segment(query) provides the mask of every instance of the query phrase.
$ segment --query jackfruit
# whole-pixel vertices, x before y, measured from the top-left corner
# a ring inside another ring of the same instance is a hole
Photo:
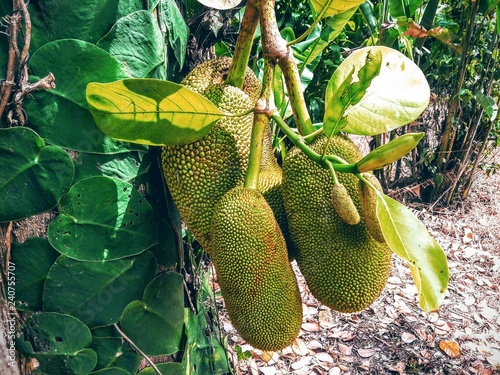
[[[231,65],[232,59],[228,57],[221,57],[207,61],[201,64],[194,69],[183,79],[182,84],[187,87],[203,95],[206,89],[211,86],[223,86]],[[254,104],[260,96],[261,92],[261,83],[250,68],[247,68],[243,84],[242,91],[246,93]]]
[[[248,164],[251,132],[253,121],[253,113],[239,117],[224,117],[216,123],[208,135],[191,144],[179,146],[167,146],[163,148],[162,157],[162,165],[166,181],[174,201],[184,221],[204,250],[210,254],[210,224],[214,206],[227,191],[243,183]],[[249,97],[244,92],[237,88],[225,84],[208,86],[202,94],[210,99],[219,109],[229,113],[241,113],[253,108],[253,104]]]
[[[369,232],[373,238],[379,242],[384,243],[386,242],[382,232],[381,227],[376,214],[376,192],[361,180],[358,180],[359,197],[361,210],[365,219],[365,223]],[[382,187],[376,177],[370,173],[363,173],[364,176],[377,190],[382,191]]]
[[[340,184],[335,184],[332,189],[331,193],[332,201],[333,206],[340,218],[348,224],[353,225],[360,223],[360,216],[355,205],[348,192],[344,185]]]
[[[302,320],[302,304],[295,276],[288,259],[285,241],[271,209],[265,199],[259,191],[239,186],[225,194],[215,207],[212,222],[212,257],[221,290],[231,321],[241,336],[251,345],[259,349],[268,351],[281,349],[289,345],[299,333]]]
[[[291,238],[298,250],[297,262],[313,295],[322,303],[336,311],[345,312],[354,312],[364,310],[379,296],[387,281],[391,265],[391,251],[387,245],[379,243],[370,236],[359,204],[357,177],[347,173],[337,173],[338,181],[345,186],[358,211],[362,214],[360,224],[350,225],[340,218],[333,206],[331,194],[334,183],[329,171],[311,160],[297,148],[293,148],[286,156],[283,165],[283,195]],[[363,156],[354,144],[345,136],[335,135],[326,150],[326,154],[334,154],[352,164]],[[327,137],[321,134],[309,146],[316,152],[321,154],[327,142]]]

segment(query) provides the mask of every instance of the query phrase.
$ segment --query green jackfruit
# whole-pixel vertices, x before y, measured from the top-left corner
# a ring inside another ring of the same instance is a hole
[[[216,123],[208,135],[193,143],[181,146],[168,146],[163,148],[162,157],[162,166],[168,187],[183,219],[194,236],[205,250],[210,254],[210,224],[214,206],[227,191],[243,183],[248,164],[251,132],[253,121],[253,113],[240,117],[224,117]],[[203,95],[210,99],[219,109],[231,113],[241,113],[253,108],[253,103],[245,93],[239,89],[228,85],[212,85],[205,89]]]
[[[361,210],[365,219],[365,223],[369,232],[373,238],[379,242],[384,243],[386,242],[381,229],[376,213],[376,192],[361,180],[358,181],[359,197]],[[382,187],[376,177],[370,173],[363,173],[364,177],[376,188],[380,191],[382,191]]]
[[[182,84],[203,95],[206,89],[211,86],[222,86],[224,83],[231,66],[232,59],[228,57],[221,57],[207,61],[201,64],[194,69],[183,79]],[[247,68],[243,85],[242,91],[246,93],[254,104],[260,96],[261,92],[261,83],[250,68]]]
[[[335,184],[332,189],[331,193],[332,201],[333,206],[339,216],[343,220],[348,224],[353,225],[360,223],[360,216],[355,205],[348,192],[344,185],[340,184]]]
[[[311,160],[297,148],[293,148],[287,155],[283,164],[283,195],[291,238],[298,250],[297,262],[313,295],[322,303],[336,311],[349,312],[361,311],[367,307],[379,296],[387,281],[391,265],[391,251],[387,245],[379,243],[370,236],[363,215],[358,225],[350,225],[340,218],[333,206],[331,194],[334,183],[329,171]],[[358,149],[347,137],[336,135],[331,141],[326,153],[336,155],[353,164],[362,157]],[[345,186],[358,211],[362,213],[359,203],[357,177],[347,173],[337,173],[338,181]],[[320,135],[309,147],[321,154],[327,141],[327,136]]]
[[[238,187],[225,194],[215,207],[212,223],[212,257],[221,290],[231,321],[241,336],[251,345],[262,350],[279,350],[289,345],[299,333],[302,320],[302,304],[295,276],[288,259],[286,245],[280,229],[269,205],[259,191],[242,187]]]

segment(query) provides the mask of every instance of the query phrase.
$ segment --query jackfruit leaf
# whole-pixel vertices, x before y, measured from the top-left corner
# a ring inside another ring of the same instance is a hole
[[[169,44],[173,51],[175,57],[179,64],[179,71],[184,65],[188,40],[190,31],[178,6],[175,1],[162,1],[160,5],[162,9],[161,15],[159,15],[160,20],[160,24],[163,24],[167,32]]]
[[[141,360],[141,356],[133,350],[130,346],[116,331],[112,325],[91,330],[92,334],[92,343],[89,347],[97,353],[98,359],[97,364],[94,370],[93,374],[102,369],[102,374],[107,374],[111,375],[115,374],[136,374]],[[114,372],[104,371],[105,370],[115,370]]]
[[[310,0],[310,3],[317,14],[323,13],[321,18],[329,17],[343,12],[350,9],[358,6],[364,2],[364,0]]]
[[[184,294],[183,277],[175,272],[167,272],[156,277],[145,289],[142,301],[133,301],[126,307],[120,320],[121,327],[125,334],[144,352],[148,355],[168,355],[177,352],[182,338],[184,307]],[[147,336],[143,332],[148,332]]]
[[[186,373],[185,367],[181,365],[183,364],[171,362],[173,363],[160,363],[156,364],[156,366],[162,375],[182,375]],[[157,372],[151,367],[147,367],[138,373],[138,375],[157,375]]]
[[[97,176],[105,176],[129,182],[135,182],[138,178],[146,176],[151,166],[151,159],[148,155],[141,152],[124,153],[109,155],[105,155],[81,153],[74,161],[75,171],[74,183],[86,178]]]
[[[354,69],[352,81],[358,81],[358,73],[365,64],[367,52],[377,50],[382,54],[382,61],[380,72],[372,81],[361,100],[355,105],[351,106],[344,111],[346,125],[342,130],[347,133],[363,135],[374,135],[389,131],[414,121],[425,109],[429,103],[430,89],[423,73],[416,64],[396,50],[382,46],[374,46],[362,48],[352,53],[337,69],[328,83],[325,98],[325,103],[330,103],[331,98]]]
[[[154,69],[163,64],[164,60],[164,38],[156,20],[150,12],[141,10],[128,15],[118,20],[107,34],[97,42],[97,46],[108,52],[118,60],[124,66],[128,76],[138,78],[147,77]]]
[[[325,134],[329,137],[337,133],[346,126],[347,122],[346,115],[346,111],[360,102],[374,79],[380,72],[382,61],[382,53],[378,50],[368,50],[365,56],[365,63],[359,70],[357,74],[357,81],[353,82],[352,79],[354,72],[354,66],[351,70],[340,84],[335,90],[331,92],[327,102],[325,102],[326,108],[323,123],[323,127]]]
[[[109,136],[121,140],[150,145],[181,145],[191,143],[205,136],[219,119],[224,115],[212,102],[184,86],[167,81],[152,79],[127,79],[107,84],[92,83],[87,86],[87,100],[95,121],[99,129]]]
[[[127,73],[118,60],[105,51],[92,44],[78,40],[58,40],[46,44],[35,52],[30,60],[29,68],[32,74],[43,77],[52,72],[56,78],[56,88],[52,90],[34,92],[31,99],[27,101],[26,110],[29,116],[29,126],[41,135],[49,143],[73,150],[92,153],[115,153],[128,151],[132,149],[144,149],[144,146],[132,145],[114,140],[106,136],[96,127],[88,108],[85,96],[86,85],[90,82],[108,82],[127,77]]]
[[[87,348],[91,342],[91,334],[89,328],[75,317],[63,314],[48,312],[30,315],[22,327],[21,334],[16,340],[16,349],[28,358],[35,358],[40,363],[37,372],[49,374],[74,375],[86,375],[94,368],[97,362],[97,354],[92,350]]]
[[[475,98],[481,106],[483,108],[490,119],[491,122],[494,122],[497,117],[498,113],[498,106],[493,98],[493,97],[478,92],[474,94]]]
[[[70,314],[92,327],[109,325],[117,322],[124,308],[132,301],[140,297],[147,283],[154,278],[157,264],[152,253],[148,251],[137,256],[109,262],[86,262],[76,261],[65,256],[60,256],[54,264],[49,273],[45,283],[43,299],[44,311],[57,311]]]
[[[225,10],[233,8],[239,4],[242,0],[198,0],[198,2],[206,6],[207,7],[220,10]]]
[[[440,245],[430,236],[425,227],[411,211],[402,204],[375,189],[377,196],[377,215],[385,240],[394,253],[409,264],[418,293],[420,308],[427,312],[437,309],[444,298],[448,284],[449,272],[446,256]]]
[[[56,146],[46,146],[44,140],[31,129],[24,127],[14,127],[10,128],[0,129],[0,185],[0,222],[22,219],[48,210],[54,207],[70,187],[74,174],[73,162],[67,152]]]
[[[61,253],[77,260],[102,262],[119,259],[140,253],[157,243],[157,229],[152,208],[145,198],[140,195],[132,185],[126,182],[102,176],[97,176],[82,180],[74,184],[68,193],[60,203],[60,214],[48,225],[48,238],[53,247]]]
[[[44,284],[49,270],[60,254],[52,247],[46,238],[36,237],[30,237],[23,243],[13,243],[11,257],[12,261],[16,266],[15,274],[16,278],[16,296],[15,302],[17,310],[30,311],[42,311],[42,299]]]
[[[364,172],[382,168],[386,165],[393,163],[401,158],[416,147],[425,134],[423,131],[419,133],[407,133],[392,140],[386,144],[373,150],[359,161],[356,164],[359,172]]]

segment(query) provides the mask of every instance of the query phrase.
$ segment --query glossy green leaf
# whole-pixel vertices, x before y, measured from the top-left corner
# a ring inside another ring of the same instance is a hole
[[[338,132],[347,125],[347,119],[346,112],[352,107],[357,105],[365,95],[368,88],[372,83],[375,77],[379,75],[382,62],[382,55],[379,50],[369,50],[365,57],[365,63],[359,70],[357,74],[357,81],[353,82],[354,68],[352,68],[351,72],[345,76],[344,80],[335,89],[331,91],[327,102],[325,102],[326,108],[323,123],[323,128],[326,135],[330,137]]]
[[[132,349],[128,343],[118,334],[113,326],[108,326],[106,327],[96,328],[92,330],[92,343],[89,347],[97,353],[98,359],[94,372],[103,369],[103,374],[108,373],[112,375],[113,373],[120,374],[125,370],[125,374],[136,374],[142,357]],[[104,369],[109,370],[115,370],[115,372],[104,371]]]
[[[132,185],[124,181],[99,176],[85,179],[75,183],[61,202],[60,214],[48,225],[48,237],[50,242],[55,249],[71,258],[89,261],[106,261],[118,259],[141,253],[157,243],[157,230],[152,208],[145,198],[140,195]]]
[[[39,133],[48,142],[73,150],[89,153],[112,154],[125,152],[133,150],[145,150],[146,146],[135,144],[131,144],[112,139],[104,134],[97,128],[90,112],[76,104],[64,98],[42,91],[35,93],[32,99],[27,100],[25,109],[29,115],[29,126]]]
[[[427,311],[437,310],[444,297],[448,286],[449,272],[446,256],[440,245],[430,236],[425,227],[411,211],[402,204],[375,189],[377,196],[377,214],[385,240],[393,252],[409,264],[418,292],[420,309]]]
[[[183,278],[179,273],[169,272],[156,277],[145,289],[142,301],[134,301],[129,304],[124,311],[120,321],[121,328],[128,337],[143,351],[149,355],[168,355],[177,352],[181,341],[184,322],[183,318],[184,312],[184,293]]]
[[[116,139],[151,145],[179,145],[191,143],[205,136],[211,129],[217,120],[223,117],[223,113],[209,100],[187,88],[172,82],[152,79],[127,79],[108,84],[90,83],[87,89],[87,98],[89,106],[98,127],[106,134]]]
[[[352,8],[359,6],[365,0],[310,0],[310,3],[316,12],[316,14],[322,14],[322,18],[335,15],[343,12]]]
[[[28,127],[14,127],[12,128],[0,129],[0,185],[0,222],[21,219],[46,211],[53,208],[70,187],[74,174],[74,168],[70,156],[61,148],[54,146],[46,146],[42,138]]]
[[[44,287],[43,304],[45,311],[56,311],[73,315],[92,327],[109,325],[117,322],[124,308],[132,301],[140,297],[146,284],[153,279],[156,269],[156,262],[152,253],[148,251],[135,257],[126,258],[110,262],[86,262],[76,261],[65,256],[61,256],[55,263],[48,274]]]
[[[498,113],[498,106],[493,97],[477,92],[474,96],[480,105],[485,111],[489,118],[491,122],[494,122],[497,117]]]
[[[39,363],[37,371],[48,374],[69,375],[86,375],[94,368],[97,361],[97,355],[93,350],[86,348],[91,343],[91,334],[89,328],[76,318],[68,315],[53,313],[38,313],[30,316],[22,327],[21,335],[16,339],[16,349],[28,358],[36,358]]]
[[[110,155],[105,155],[81,153],[74,161],[75,167],[75,173],[74,182],[87,178],[97,176],[105,176],[118,179],[129,182],[132,182],[141,176],[146,175],[150,169],[151,163],[151,159],[148,155],[141,152],[132,152]]]
[[[15,264],[15,276],[16,280],[15,289],[15,297],[16,309],[21,310],[38,311],[42,310],[42,299],[44,284],[49,270],[60,254],[52,247],[46,238],[36,237],[30,237],[23,243],[12,243],[11,261]]]
[[[64,98],[84,108],[87,108],[85,94],[86,86],[91,82],[111,82],[129,76],[117,59],[107,52],[90,43],[85,42],[81,40],[67,39],[52,41],[39,49],[33,54],[30,60],[30,69],[33,74],[42,77],[46,76],[49,72],[53,73],[56,79],[56,88],[49,91],[52,95],[56,95]]]
[[[347,124],[342,130],[348,133],[363,135],[374,135],[389,131],[414,121],[424,111],[428,104],[430,96],[430,89],[423,73],[416,64],[400,53],[387,47],[378,46],[376,47],[366,47],[353,52],[337,69],[328,84],[325,99],[325,103],[329,102],[331,98],[347,77],[351,74],[354,68],[353,83],[358,80],[358,73],[365,63],[366,55],[369,51],[378,50],[382,55],[382,63],[379,75],[375,77],[361,100],[355,105],[344,111]]]
[[[172,362],[173,363],[160,363],[156,364],[156,366],[161,373],[163,375],[184,375],[186,372],[185,368],[180,363],[176,363]],[[138,375],[157,375],[157,372],[151,367],[147,367],[138,373]]]
[[[162,10],[160,17],[160,22],[162,22],[167,30],[168,42],[173,51],[175,57],[179,64],[179,71],[184,65],[188,40],[190,31],[178,6],[175,1],[162,1],[160,5]]]
[[[91,0],[81,0],[75,5],[73,1],[50,0],[40,0],[35,2],[29,9],[33,24],[32,35],[33,33],[31,52],[52,40],[60,39],[73,38],[95,43],[109,30],[118,19],[133,12],[143,9],[144,3],[142,0],[103,0],[99,1]]]
[[[56,80],[56,88],[52,90],[36,92],[32,93],[32,99],[27,100],[26,110],[29,116],[29,126],[36,130],[46,141],[62,147],[84,152],[101,153],[115,153],[144,148],[113,140],[106,136],[96,127],[92,117],[88,110],[85,95],[86,86],[90,82],[108,82],[127,77],[127,73],[118,60],[105,51],[89,43],[78,40],[58,40],[47,44],[35,52],[30,60],[30,70],[33,74],[43,77],[52,71]]]
[[[118,60],[124,66],[128,76],[138,78],[146,77],[151,71],[164,62],[164,38],[159,28],[158,23],[150,11],[139,11],[128,15],[118,20],[110,31],[102,38],[98,41],[97,46],[108,52]]]

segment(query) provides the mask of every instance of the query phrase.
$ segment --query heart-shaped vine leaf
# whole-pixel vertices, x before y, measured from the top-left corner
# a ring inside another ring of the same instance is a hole
[[[153,210],[145,198],[141,196],[133,186],[127,182],[102,176],[98,176],[85,179],[75,183],[61,202],[61,214],[54,219],[48,226],[48,237],[50,242],[55,249],[73,259],[89,261],[106,261],[118,259],[141,253],[157,243],[157,230]]]
[[[136,374],[141,360],[141,356],[133,350],[130,346],[115,329],[113,325],[92,329],[92,343],[89,347],[97,353],[98,361],[93,373],[102,369],[103,374],[108,373],[111,375],[114,373],[119,374]],[[103,370],[115,370],[115,372],[106,372]]]
[[[75,167],[75,175],[74,182],[87,178],[97,176],[105,176],[131,182],[135,181],[140,176],[145,176],[148,172],[151,165],[151,159],[148,155],[141,152],[131,152],[129,153],[106,155],[81,153],[74,161]]]
[[[143,351],[149,355],[168,355],[177,352],[181,341],[184,322],[184,294],[183,279],[180,274],[173,272],[168,272],[157,277],[146,287],[142,301],[133,301],[126,308],[120,321],[121,327],[127,336]]]
[[[99,370],[95,371],[94,371],[89,375],[133,375],[133,374],[121,368],[116,367],[113,367],[109,368],[103,368]]]
[[[149,11],[137,11],[118,20],[109,32],[102,38],[98,41],[97,46],[108,52],[123,64],[129,76],[136,78],[142,78],[147,76],[156,68],[164,63],[164,37],[158,25],[158,22]]]
[[[22,219],[48,210],[54,207],[70,187],[74,174],[73,162],[67,152],[57,146],[46,146],[42,138],[28,127],[14,127],[0,130],[0,189],[0,222]]]
[[[30,316],[22,327],[21,335],[16,339],[16,349],[28,358],[35,358],[40,365],[36,368],[37,372],[49,374],[74,375],[87,375],[95,366],[97,362],[97,354],[92,350],[87,348],[91,342],[91,334],[89,328],[73,316],[50,312],[46,313],[37,313]]]
[[[402,204],[375,189],[377,196],[377,214],[385,240],[393,252],[409,264],[418,292],[420,309],[428,312],[438,308],[446,293],[449,277],[449,271],[446,256],[440,245],[430,236],[425,227],[411,211]]]
[[[343,110],[346,125],[342,130],[348,133],[363,135],[374,135],[389,131],[407,124],[418,118],[428,105],[430,96],[430,88],[423,73],[415,63],[397,51],[387,47],[378,46],[362,48],[352,53],[337,69],[328,83],[325,98],[325,103],[329,103],[343,83],[352,74],[351,83],[359,82],[358,74],[365,65],[367,53],[380,52],[382,58],[380,72],[372,81],[359,102]]]
[[[73,150],[94,153],[115,153],[138,149],[143,150],[144,146],[132,145],[115,140],[106,136],[96,127],[88,108],[85,96],[86,85],[90,82],[109,82],[129,76],[118,60],[105,51],[90,43],[72,39],[70,40],[59,40],[48,43],[36,51],[30,60],[30,71],[35,75],[42,77],[52,72],[56,79],[56,88],[52,90],[34,92],[31,100],[27,100],[26,109],[29,116],[29,126],[35,130],[49,143]]]
[[[16,308],[20,310],[38,311],[42,310],[42,298],[44,285],[48,272],[60,254],[52,247],[46,238],[36,237],[30,237],[23,243],[12,243],[12,261],[16,266],[15,274],[16,278],[16,291],[15,298]]]
[[[208,99],[181,85],[167,81],[152,79],[127,79],[107,84],[92,83],[87,86],[87,100],[97,126],[106,134],[116,139],[150,145],[179,145],[191,143],[205,136],[211,129],[217,120],[223,117],[223,113]]]
[[[124,308],[132,301],[140,297],[145,286],[154,276],[156,268],[156,262],[152,253],[148,251],[135,257],[126,258],[110,262],[86,262],[76,261],[65,256],[61,256],[55,263],[48,274],[44,289],[43,304],[45,311],[57,311],[73,315],[92,327],[109,325],[117,322]]]

